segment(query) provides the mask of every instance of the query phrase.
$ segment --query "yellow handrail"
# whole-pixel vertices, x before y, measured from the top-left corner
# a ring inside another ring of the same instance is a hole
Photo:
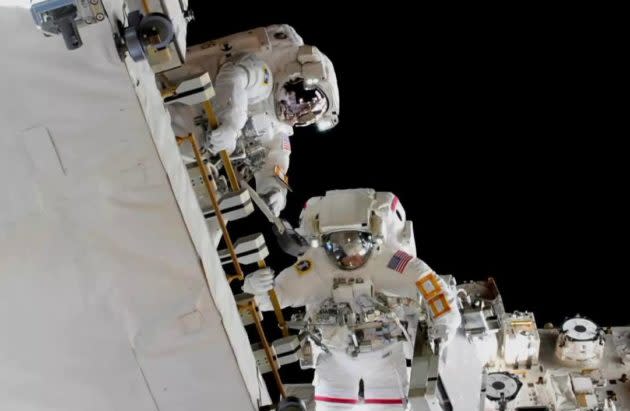
[[[239,180],[228,153],[226,150],[221,150],[220,156],[230,183],[232,190],[236,191],[240,190]],[[288,327],[284,318],[281,306],[275,290],[271,289],[268,293],[273,306],[275,315],[284,337],[289,336]],[[207,115],[209,124],[212,129],[215,129],[218,125],[218,120],[210,102],[206,101],[204,104],[204,109]],[[258,262],[259,269],[266,267],[266,263],[264,259]],[[227,279],[231,282],[234,278],[233,276]]]
[[[184,137],[177,137],[178,140],[188,141],[191,143],[196,160],[201,171],[202,177],[210,198],[213,207],[215,211],[215,215],[220,227],[229,252],[230,254],[233,265],[236,271],[236,275],[242,280],[244,276],[238,261],[237,256],[223,217],[221,212],[215,191],[216,187],[211,181],[209,177],[209,172],[206,165],[201,156],[201,153],[196,139],[194,135],[191,133]]]

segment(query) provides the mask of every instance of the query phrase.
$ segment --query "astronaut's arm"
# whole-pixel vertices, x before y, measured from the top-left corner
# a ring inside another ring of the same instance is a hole
[[[418,258],[414,258],[410,263],[411,275],[416,278],[415,285],[421,296],[423,306],[429,317],[429,337],[434,341],[440,340],[440,346],[446,346],[452,339],[461,323],[461,317],[457,303],[457,296],[455,291],[445,282],[443,278],[435,273],[428,265]]]
[[[231,62],[227,62],[221,68],[218,74],[214,85],[216,94],[212,101],[215,108],[219,123],[219,127],[212,131],[209,148],[213,153],[217,153],[222,150],[226,150],[230,153],[235,150],[237,137],[247,121],[248,100],[247,89],[249,75],[247,70],[244,66]]]
[[[267,200],[273,212],[277,215],[285,208],[286,202],[287,190],[278,179],[284,177],[288,171],[291,151],[289,137],[286,133],[276,133],[273,138],[266,146],[269,151],[262,168],[255,173],[256,187],[257,192]]]
[[[425,262],[401,249],[397,251],[385,252],[383,256],[389,259],[385,261],[389,272],[379,280],[380,289],[389,294],[411,298],[419,298],[427,314],[428,332],[431,342],[439,342],[439,347],[444,347],[451,341],[460,325],[461,321],[456,292],[443,278],[435,273]]]
[[[283,270],[274,280],[272,269],[267,268],[258,270],[246,276],[243,287],[243,291],[254,295],[260,310],[265,311],[272,311],[274,308],[268,294],[269,290],[274,289],[282,308],[290,307],[299,307],[305,305],[300,294],[303,285],[299,281],[298,274],[293,265]]]

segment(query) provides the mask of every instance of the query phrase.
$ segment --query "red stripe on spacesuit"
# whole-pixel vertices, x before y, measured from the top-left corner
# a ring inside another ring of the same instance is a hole
[[[365,399],[364,403],[369,404],[401,404],[403,403],[403,399],[398,398],[400,399]]]
[[[317,401],[336,403],[355,404],[359,403],[357,399],[345,398],[341,398],[322,396],[315,395],[314,398]]]
[[[394,196],[394,198],[391,204],[391,211],[394,211],[396,208],[399,202],[399,200],[397,196]]]

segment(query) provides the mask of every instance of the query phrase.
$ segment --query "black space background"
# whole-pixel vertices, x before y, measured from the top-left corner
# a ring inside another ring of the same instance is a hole
[[[581,17],[547,10],[415,10],[409,7],[375,8],[366,5],[361,12],[329,8],[327,13],[312,13],[317,4],[284,7],[277,3],[250,5],[240,3],[218,9],[210,2],[190,1],[198,19],[189,25],[189,45],[244,30],[275,23],[291,23],[308,44],[317,45],[335,64],[341,95],[339,127],[322,135],[311,129],[297,129],[292,141],[290,181],[294,188],[283,216],[295,224],[305,200],[333,188],[369,187],[397,194],[414,224],[419,256],[440,273],[453,273],[459,281],[496,277],[507,310],[529,310],[535,312],[539,326],[578,313],[592,318],[602,325],[626,325],[630,323],[627,254],[627,123],[627,74],[621,74],[628,45],[617,48],[614,43],[619,37],[615,23],[584,10]],[[276,252],[267,260],[278,272],[294,260]],[[286,381],[311,378],[287,366],[282,373]],[[230,223],[235,231],[252,232],[252,221]],[[256,231],[263,228],[269,243],[273,242],[268,226],[259,216]],[[268,315],[267,328],[273,329],[273,317]]]

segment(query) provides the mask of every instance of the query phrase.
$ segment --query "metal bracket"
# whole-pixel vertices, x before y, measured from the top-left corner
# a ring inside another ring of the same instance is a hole
[[[215,96],[215,91],[209,75],[207,72],[181,82],[175,89],[163,95],[165,105],[176,103],[182,103],[190,106],[198,104],[202,104]]]
[[[97,23],[105,19],[105,11],[100,0],[81,1],[69,0],[46,0],[32,4],[30,9],[34,22],[43,33],[48,36],[53,35],[62,35],[67,49],[72,50],[80,48],[83,44],[79,33],[79,28],[93,23]]]
[[[239,264],[253,264],[267,257],[269,254],[264,237],[261,233],[257,233],[238,239],[234,244],[234,248]],[[231,262],[229,250],[225,249],[218,251],[222,266]]]
[[[225,220],[233,221],[247,217],[255,210],[248,192],[245,188],[238,191],[225,194],[221,199],[219,203],[220,210]],[[216,221],[216,213],[213,208],[203,209],[204,216],[208,222],[212,222]]]
[[[149,54],[166,50],[169,45],[174,39],[174,29],[171,21],[165,14],[159,13],[151,13],[144,15],[137,10],[130,13],[127,18],[128,25],[124,28],[119,22],[119,34],[115,36],[116,43],[121,59],[124,58],[125,52],[128,52],[131,58],[136,62],[148,58]]]

